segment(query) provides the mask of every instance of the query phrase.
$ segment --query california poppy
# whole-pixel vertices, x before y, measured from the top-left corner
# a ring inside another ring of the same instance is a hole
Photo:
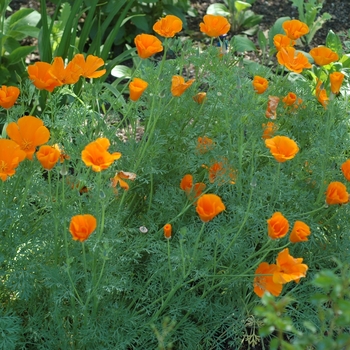
[[[296,73],[300,73],[306,68],[311,68],[312,66],[309,62],[306,56],[304,55],[300,52],[296,53],[296,51],[294,47],[287,47],[283,48],[278,52],[276,56],[278,60],[279,64],[280,64],[284,66],[291,71],[292,71]]]
[[[277,116],[277,109],[280,98],[276,96],[268,96],[268,101],[267,108],[265,114],[266,117],[274,120]]]
[[[200,25],[200,31],[211,37],[218,37],[227,33],[230,29],[230,25],[228,21],[225,17],[218,15],[212,15],[208,14],[203,17],[203,21]]]
[[[306,273],[309,267],[305,264],[302,264],[303,260],[302,258],[295,258],[289,254],[289,250],[290,249],[286,248],[279,253],[276,259],[276,264],[278,268],[273,274],[273,283],[285,284],[291,281],[299,282],[300,278],[306,277]]]
[[[206,99],[206,93],[204,92],[200,92],[198,93],[194,96],[192,97],[195,102],[199,104],[205,103],[204,102]]]
[[[22,150],[21,150],[19,145],[15,142],[11,140],[0,138],[0,177],[2,181],[6,180],[8,176],[12,176],[15,174],[15,170],[18,166],[20,162],[26,158],[26,153]]]
[[[193,184],[193,176],[190,174],[186,174],[182,179],[180,183],[180,188],[184,191],[185,191],[187,196],[190,201],[193,201],[201,196],[206,186],[205,184],[201,182]],[[196,202],[193,203],[196,204]]]
[[[285,35],[281,34],[276,34],[273,38],[274,45],[278,51],[279,51],[283,48],[291,46],[294,46],[296,42]]]
[[[172,234],[172,225],[169,223],[167,224],[163,227],[164,237],[169,240],[171,238]]]
[[[209,167],[209,182],[212,183],[217,182],[219,186],[220,185],[225,184],[223,183],[228,182],[232,184],[235,184],[236,180],[236,172],[228,163],[227,159],[223,158],[221,161],[215,162]]]
[[[163,18],[157,21],[153,26],[153,30],[158,34],[163,37],[170,38],[170,37],[174,37],[174,35],[182,30],[182,23],[181,19],[173,15],[168,15]]]
[[[206,136],[202,137],[198,137],[197,142],[197,150],[200,154],[204,154],[213,149],[214,148],[214,144],[213,140]]]
[[[161,42],[156,36],[147,34],[140,34],[135,37],[134,42],[136,46],[137,52],[140,58],[145,59],[159,52],[163,51],[163,47]]]
[[[289,227],[289,223],[287,219],[279,212],[275,212],[270,219],[267,220],[268,228],[268,234],[271,239],[278,239],[282,238],[288,233]]]
[[[18,119],[17,123],[13,122],[9,123],[6,129],[7,135],[14,141],[19,144],[21,149],[26,152],[26,157],[31,160],[35,151],[37,146],[44,144],[49,140],[50,136],[50,132],[44,125],[42,120],[33,116],[25,116]]]
[[[346,179],[346,180],[350,181],[350,159],[346,160],[341,166],[341,170],[343,174]]]
[[[262,124],[263,129],[263,133],[262,137],[264,140],[272,138],[274,133],[277,129],[277,127],[273,122],[269,122],[266,124]]]
[[[220,197],[214,194],[204,194],[199,198],[197,202],[196,211],[203,222],[207,222],[211,220],[220,213],[226,209]]]
[[[298,98],[296,94],[292,92],[290,92],[282,99],[285,108],[288,107],[298,108],[302,103],[302,99]]]
[[[290,242],[294,243],[308,241],[308,237],[311,233],[310,228],[308,225],[301,221],[296,221],[294,224],[294,225],[289,238]]]
[[[293,159],[298,152],[299,152],[299,148],[294,140],[291,139],[285,136],[275,136],[275,137],[268,139],[265,140],[265,144],[267,148],[269,148],[271,153],[278,162],[285,162],[285,161]]]
[[[93,232],[96,228],[97,226],[97,222],[96,218],[92,215],[88,214],[83,214],[85,215],[79,215],[73,216],[70,223],[69,230],[72,235],[73,240],[78,240],[82,242],[84,242]]]
[[[269,264],[266,262],[262,262],[258,267],[255,272],[254,285],[254,292],[260,297],[262,297],[266,291],[277,297],[281,293],[283,286],[282,284],[276,283],[273,280],[273,273],[278,270],[277,264]]]
[[[103,59],[93,55],[88,55],[85,60],[85,58],[83,54],[76,54],[71,61],[71,65],[75,65],[81,68],[81,76],[85,77],[86,78],[98,78],[105,74],[106,73],[106,69],[98,70],[100,67],[104,65],[104,61]],[[71,68],[68,64],[67,68],[71,70]]]
[[[48,145],[42,145],[36,153],[36,156],[39,162],[40,162],[44,169],[49,170],[53,168],[60,158],[60,151],[53,147]]]
[[[284,22],[283,22],[282,26],[288,38],[295,40],[308,33],[309,33],[309,30],[308,26],[304,23],[298,20],[294,19],[295,20],[288,20]]]
[[[338,61],[339,57],[338,54],[327,47],[323,46],[318,46],[320,47],[313,48],[309,53],[312,57],[317,65],[322,66],[326,65],[333,62]]]
[[[8,109],[12,107],[15,103],[20,93],[20,91],[18,87],[12,86],[8,86],[2,85],[1,89],[0,90],[0,106],[5,109]]]
[[[182,179],[180,183],[180,187],[183,191],[188,192],[190,192],[192,190],[193,184],[193,176],[190,174],[186,174]]]
[[[326,191],[326,202],[328,205],[339,204],[345,204],[349,202],[349,195],[347,191],[346,186],[340,182],[336,181],[334,181],[329,184]]]
[[[94,172],[99,172],[108,168],[113,162],[121,157],[121,153],[118,152],[110,153],[106,150],[109,148],[110,144],[109,140],[106,138],[98,138],[98,139],[88,144],[84,149],[81,154],[82,159],[86,166],[91,166]]]
[[[316,97],[317,99],[322,105],[326,110],[327,106],[327,105],[329,101],[326,90],[323,88],[322,87],[322,81],[318,79],[317,80],[317,84],[315,90]]]
[[[129,184],[125,181],[123,180],[129,180],[133,181],[136,179],[136,175],[135,173],[120,171],[118,171],[113,178],[109,179],[111,180],[111,186],[114,188],[119,184],[122,189],[127,190],[129,189]]]
[[[178,97],[182,95],[193,83],[195,80],[196,79],[191,79],[186,82],[182,76],[180,76],[176,75],[172,77],[171,92],[173,96]]]
[[[38,89],[42,90],[46,90],[52,92],[55,87],[62,85],[62,83],[56,78],[51,75],[50,72],[52,65],[46,62],[36,62],[32,65],[29,65],[27,69],[29,78]]]
[[[265,92],[268,87],[268,80],[260,76],[256,76],[258,75],[254,76],[252,83],[254,89],[256,93],[261,94]]]
[[[60,84],[75,84],[83,73],[83,70],[80,66],[73,62],[68,63],[67,67],[64,66],[64,63],[62,57],[55,57],[50,69],[49,70],[49,74],[60,82]]]
[[[130,99],[133,101],[137,101],[141,96],[148,86],[148,83],[145,81],[139,78],[135,78],[129,83]]]
[[[338,94],[340,90],[340,88],[343,82],[344,78],[344,74],[340,72],[334,72],[330,74],[329,73],[331,91],[332,91],[333,94]]]

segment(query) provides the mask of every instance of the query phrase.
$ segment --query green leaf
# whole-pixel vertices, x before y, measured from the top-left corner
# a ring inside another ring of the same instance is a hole
[[[28,37],[29,36],[34,38],[38,38],[39,33],[40,29],[36,27],[28,25],[24,25],[16,27],[16,32],[23,34],[24,37]]]
[[[251,51],[255,51],[256,49],[256,48],[253,42],[248,38],[245,36],[237,35],[232,39],[234,39],[233,42],[234,51],[240,52]]]
[[[337,53],[340,57],[342,56],[343,52],[342,44],[340,39],[338,35],[333,32],[334,31],[330,30],[329,31],[326,38],[326,46]]]
[[[248,3],[243,1],[235,1],[234,5],[237,11],[240,12],[246,10],[246,9],[251,7],[251,4]]]
[[[21,46],[13,51],[10,55],[7,56],[9,66],[16,63],[23,59],[30,53],[35,50],[35,46]]]
[[[227,7],[223,4],[216,3],[210,5],[207,10],[207,14],[216,15],[226,16],[230,16],[231,15]]]
[[[266,50],[267,44],[267,39],[264,34],[263,31],[259,30],[257,35],[258,37],[258,41],[260,48],[264,51]]]
[[[111,71],[111,75],[118,78],[124,77],[125,78],[130,78],[132,73],[132,72],[131,68],[126,66],[120,65],[116,65]]]

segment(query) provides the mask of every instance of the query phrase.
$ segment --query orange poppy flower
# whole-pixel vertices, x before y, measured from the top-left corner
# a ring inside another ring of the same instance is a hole
[[[309,53],[312,57],[317,65],[322,66],[326,65],[333,62],[338,61],[339,57],[337,53],[328,48],[324,46],[320,46],[320,47],[313,48]]]
[[[271,239],[277,239],[282,238],[288,233],[289,229],[289,223],[287,219],[279,212],[275,212],[270,219],[267,220],[268,228],[268,234]]]
[[[272,138],[272,137],[274,133],[278,128],[273,122],[269,122],[266,124],[262,124],[263,130],[264,128],[262,137],[264,140]]]
[[[171,92],[173,96],[178,97],[180,96],[192,85],[195,80],[196,79],[192,79],[188,80],[185,84],[185,81],[183,77],[181,76],[175,75],[177,76],[173,76],[172,79]]]
[[[350,181],[350,159],[346,160],[341,166],[341,170],[343,174],[346,179],[346,180]]]
[[[140,58],[145,59],[159,52],[163,51],[163,47],[161,42],[156,36],[147,34],[140,34],[135,37],[134,42],[136,46],[137,52]]]
[[[206,99],[206,93],[204,92],[200,92],[198,93],[194,96],[192,97],[195,102],[199,104],[203,104]]]
[[[344,74],[340,72],[334,72],[329,75],[330,80],[330,84],[331,90],[333,94],[338,94],[340,90],[340,88],[343,82],[344,78]]]
[[[133,101],[137,101],[141,96],[145,90],[148,86],[148,83],[145,81],[139,78],[135,78],[129,83],[130,99]]]
[[[316,97],[317,99],[322,105],[326,110],[327,106],[327,105],[329,101],[326,90],[323,88],[321,88],[322,84],[322,81],[318,79],[317,80],[317,84],[315,90]]]
[[[53,168],[60,158],[60,151],[53,147],[48,145],[42,145],[36,153],[36,156],[39,161],[43,167],[43,168],[47,170],[51,170]]]
[[[173,15],[168,15],[163,18],[159,20],[154,24],[153,29],[156,33],[163,37],[170,38],[170,37],[174,37],[174,35],[182,30],[182,23],[181,19]]]
[[[205,136],[203,137],[198,137],[197,144],[197,150],[200,154],[204,154],[213,149],[214,147],[214,142],[209,138]]]
[[[93,232],[96,228],[97,226],[97,222],[96,218],[92,215],[88,214],[83,214],[85,215],[79,215],[73,216],[70,223],[69,230],[72,235],[73,240],[80,240],[78,241],[84,242]]]
[[[74,71],[73,67],[76,66],[80,67],[82,71],[80,75],[86,78],[98,78],[102,76],[106,73],[106,69],[98,70],[97,69],[104,65],[104,61],[103,59],[93,55],[88,55],[85,61],[85,58],[83,54],[77,54],[73,57],[71,65],[68,64],[67,68],[73,72]]]
[[[42,120],[33,116],[25,116],[18,119],[17,123],[13,122],[9,123],[6,129],[7,135],[14,141],[19,144],[21,149],[26,152],[26,157],[31,160],[35,151],[37,146],[44,144],[49,140],[50,136],[50,132],[44,125]]]
[[[65,84],[75,84],[83,73],[83,69],[80,66],[73,62],[68,63],[67,67],[64,66],[64,62],[62,58],[63,57],[55,57],[50,69],[49,68],[49,73],[53,78],[58,80],[60,83],[60,85]]]
[[[255,272],[254,285],[254,292],[260,297],[262,297],[266,291],[270,292],[273,296],[279,296],[282,290],[283,286],[282,284],[276,283],[273,280],[273,273],[279,270],[276,264],[269,264],[266,262],[262,262],[258,267]]]
[[[285,136],[275,136],[275,137],[268,139],[265,140],[265,144],[267,148],[269,148],[271,153],[278,162],[284,162],[288,160],[293,159],[295,156],[299,151],[299,149],[295,141]]]
[[[256,76],[258,75],[254,76],[252,83],[254,89],[256,93],[261,94],[265,92],[268,87],[268,80],[260,76]]]
[[[298,98],[296,94],[292,92],[289,92],[283,99],[282,101],[284,102],[284,108],[289,107],[298,108],[302,103],[302,99]]]
[[[285,248],[284,250],[279,253],[277,257],[276,262],[278,268],[273,274],[273,283],[285,284],[291,281],[299,282],[300,278],[306,277],[306,273],[309,267],[305,264],[302,264],[303,258],[296,258],[292,257],[289,253],[289,249]]]
[[[308,237],[311,233],[310,228],[308,225],[301,221],[296,221],[294,224],[292,231],[289,238],[290,242],[295,243],[299,242],[308,241]]]
[[[196,211],[203,222],[207,222],[211,220],[220,213],[224,210],[226,209],[220,197],[214,194],[204,194],[199,198],[197,202]]]
[[[164,237],[169,240],[171,238],[172,234],[172,225],[169,223],[167,224],[163,227]]]
[[[309,62],[306,56],[299,52],[296,55],[296,51],[294,47],[285,47],[287,48],[282,48],[277,54],[276,56],[278,60],[279,64],[283,65],[284,66],[291,71],[295,72],[296,73],[301,73],[303,69],[307,68],[311,68],[312,66]]]
[[[12,107],[15,103],[20,93],[20,89],[14,86],[8,86],[2,85],[2,86],[0,90],[0,106],[5,109],[8,109]]]
[[[297,20],[293,19],[295,20],[289,20],[285,21],[282,25],[283,28],[286,33],[287,37],[293,40],[295,40],[308,33],[309,33],[309,29],[307,25],[301,21]]]
[[[8,176],[12,176],[15,174],[15,170],[21,161],[23,161],[26,157],[26,153],[22,150],[21,150],[19,145],[15,142],[11,140],[0,138],[0,177],[2,181],[6,180]]]
[[[237,175],[235,169],[234,169],[230,167],[226,158],[223,158],[223,160],[212,164],[209,169],[209,182],[212,183],[217,182],[219,186],[220,185],[224,184],[225,182],[229,181],[230,184],[235,184]]]
[[[268,96],[268,103],[267,108],[265,114],[266,117],[274,120],[277,116],[277,109],[280,98],[276,96]]]
[[[84,149],[81,154],[82,159],[86,166],[91,166],[93,171],[99,172],[108,168],[113,162],[121,157],[121,153],[117,152],[111,154],[107,150],[111,144],[107,138],[98,138],[98,139],[88,144]]]
[[[200,31],[211,37],[218,37],[227,33],[230,29],[230,25],[228,21],[225,17],[218,15],[212,15],[208,14],[203,17],[203,21],[200,25]]]
[[[117,171],[114,177],[110,179],[111,181],[111,186],[114,188],[119,184],[122,189],[127,190],[129,189],[129,186],[127,182],[123,180],[129,180],[133,181],[136,179],[136,175],[135,173],[120,171],[118,173]]]
[[[186,174],[182,179],[180,183],[180,188],[184,191],[185,191],[187,196],[190,201],[194,201],[194,200],[202,195],[202,193],[206,187],[206,185],[205,184],[201,182],[194,185],[193,184],[193,178],[191,174]],[[196,202],[193,203],[196,204]]]
[[[294,46],[296,42],[285,35],[281,34],[276,34],[273,39],[274,45],[279,52],[282,48],[283,48],[291,46]]]
[[[326,202],[328,205],[339,204],[344,204],[348,203],[349,199],[349,195],[347,191],[346,186],[340,182],[336,181],[330,183],[326,191]]]
[[[186,174],[182,179],[180,183],[180,188],[186,192],[190,192],[192,190],[193,184],[193,178],[191,174]]]
[[[49,63],[45,62],[36,62],[32,65],[29,65],[27,69],[28,71],[29,78],[38,89],[42,90],[46,90],[50,92],[52,92],[53,91],[55,87],[62,85],[62,83],[57,79],[50,74],[50,71],[52,67]]]

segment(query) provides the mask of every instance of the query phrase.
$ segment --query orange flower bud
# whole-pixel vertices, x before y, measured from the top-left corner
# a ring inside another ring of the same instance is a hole
[[[344,78],[344,74],[340,72],[334,72],[329,75],[330,80],[331,90],[333,94],[338,94],[340,90],[340,88],[343,82]]]
[[[296,221],[294,224],[292,231],[289,238],[290,242],[295,243],[299,242],[308,241],[308,237],[311,233],[310,229],[308,225],[301,221]]]
[[[275,137],[268,139],[265,140],[265,144],[267,148],[269,148],[271,153],[278,162],[284,162],[288,160],[293,159],[295,156],[299,151],[299,149],[295,141],[285,136],[275,136]]]
[[[322,66],[329,64],[329,63],[337,61],[339,58],[338,54],[330,49],[324,46],[320,46],[320,47],[313,48],[309,53],[312,57],[317,65]]]
[[[2,85],[2,86],[0,90],[0,106],[5,109],[8,109],[12,107],[15,103],[20,93],[20,89],[14,86],[8,86]]]
[[[252,82],[253,87],[256,93],[261,94],[265,92],[268,87],[268,80],[260,76],[254,76],[254,78]]]
[[[42,145],[36,153],[36,156],[39,162],[40,162],[44,169],[49,170],[53,168],[60,158],[61,153],[60,152],[60,151],[53,147],[48,145]]]
[[[87,214],[83,215],[79,215],[73,216],[70,223],[69,230],[72,235],[73,240],[78,240],[82,242],[84,242],[93,232],[96,229],[97,225],[97,221],[96,219],[93,215]]]
[[[170,37],[174,37],[174,35],[182,30],[182,23],[181,19],[173,15],[167,15],[167,16],[159,20],[154,24],[153,29],[156,33],[163,37],[169,38]]]
[[[203,17],[203,21],[200,25],[200,31],[211,37],[217,37],[226,34],[230,29],[230,25],[228,21],[225,17],[218,15],[217,16],[208,14]]]
[[[172,234],[172,225],[170,223],[166,224],[163,228],[164,233],[164,237],[169,240],[171,238]]]
[[[344,204],[348,203],[349,199],[349,195],[347,191],[346,186],[340,182],[336,181],[330,183],[326,191],[326,202],[328,205],[339,204]]]
[[[136,46],[137,52],[140,58],[145,59],[159,52],[163,51],[163,47],[161,42],[156,36],[147,34],[140,34],[135,37],[134,42]]]
[[[213,218],[224,210],[225,210],[225,206],[222,201],[220,197],[214,194],[204,194],[198,199],[197,204],[196,211],[203,222],[207,222],[213,219]]]
[[[268,226],[268,234],[271,239],[278,239],[284,237],[288,232],[289,228],[289,224],[287,219],[279,212],[275,212],[270,219],[267,220]]]
[[[198,93],[194,96],[192,97],[195,102],[199,104],[205,103],[204,102],[206,98],[206,93],[204,92],[200,92]]]
[[[341,170],[343,174],[346,179],[346,180],[350,181],[350,159],[346,160],[341,166]]]
[[[130,95],[130,99],[133,101],[137,101],[141,96],[145,90],[148,86],[148,84],[147,82],[143,80],[138,78],[134,78],[130,83],[129,85]]]
[[[283,23],[282,26],[286,33],[287,37],[293,40],[295,40],[308,33],[310,31],[309,30],[308,26],[304,23],[298,20],[293,19],[295,20],[288,20]]]

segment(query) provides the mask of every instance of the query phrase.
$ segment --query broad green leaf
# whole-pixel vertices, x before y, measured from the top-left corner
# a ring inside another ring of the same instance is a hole
[[[130,67],[125,66],[121,65],[116,65],[111,71],[111,75],[118,78],[124,77],[125,78],[130,78],[132,73],[132,71]]]
[[[244,36],[239,35],[235,35],[234,38],[233,43],[234,51],[240,52],[251,51],[255,51],[256,49],[256,48],[253,42],[248,38]]]
[[[215,3],[217,4],[212,4],[208,7],[207,12],[207,14],[216,15],[226,16],[230,16],[231,15],[227,7],[223,4]]]
[[[9,66],[18,62],[22,59],[26,59],[24,58],[35,49],[35,46],[20,46],[20,47],[14,50],[11,54],[7,56],[8,62]]]
[[[235,1],[234,5],[237,11],[240,12],[244,10],[246,10],[246,9],[251,7],[251,4],[248,3],[243,1]]]
[[[18,26],[15,31],[24,35],[24,37],[28,37],[29,36],[34,38],[38,38],[39,33],[40,29],[36,27],[28,25],[21,25],[23,26]]]
[[[342,44],[340,39],[338,35],[336,34],[331,30],[330,29],[326,38],[326,46],[337,53],[340,57],[342,56],[343,52]]]
[[[267,39],[264,34],[263,31],[259,30],[257,35],[258,37],[258,41],[260,48],[264,51],[266,50],[267,46]]]
[[[138,28],[147,33],[148,32],[150,32],[150,26],[146,19],[145,15],[141,14],[137,14],[139,15],[132,16],[132,23]],[[126,19],[122,22],[124,23]]]

